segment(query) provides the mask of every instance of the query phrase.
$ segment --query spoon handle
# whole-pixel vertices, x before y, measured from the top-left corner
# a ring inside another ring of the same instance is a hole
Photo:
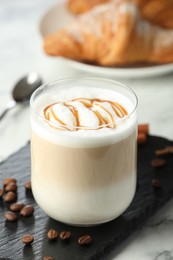
[[[16,106],[16,102],[13,100],[12,100],[8,103],[7,103],[6,107],[2,113],[1,115],[0,113],[0,120],[4,119],[3,118],[7,113],[7,112]]]

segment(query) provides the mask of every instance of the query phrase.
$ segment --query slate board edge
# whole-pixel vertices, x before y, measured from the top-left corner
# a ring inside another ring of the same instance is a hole
[[[20,148],[16,151],[8,156],[4,159],[0,161],[0,166],[10,159],[11,157],[16,156],[16,155],[21,153],[22,150],[26,149],[26,148],[30,143],[30,141],[27,141],[29,142],[25,142],[27,143],[25,144]],[[1,257],[0,259],[1,260]]]

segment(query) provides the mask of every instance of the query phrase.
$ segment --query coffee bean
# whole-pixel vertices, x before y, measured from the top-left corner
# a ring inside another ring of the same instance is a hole
[[[144,133],[146,135],[150,134],[149,133],[149,124],[139,124],[138,127],[138,133]]]
[[[155,188],[160,188],[161,186],[160,180],[155,178],[152,180],[152,186]]]
[[[85,235],[83,236],[78,239],[78,243],[81,245],[87,245],[91,244],[92,240],[91,236],[87,235]]]
[[[15,213],[10,211],[6,212],[5,212],[4,216],[6,220],[11,221],[9,222],[13,222],[17,220],[17,217]]]
[[[10,182],[12,183],[7,184],[5,187],[5,191],[9,192],[7,191],[13,191],[14,193],[17,189],[17,187],[16,183]]]
[[[163,149],[157,149],[155,152],[156,155],[159,156],[166,156],[170,154],[170,152],[169,147],[167,147]]]
[[[20,211],[25,205],[22,203],[14,203],[10,205],[10,210],[11,210],[15,212]]]
[[[27,190],[31,190],[31,181],[27,181],[24,185],[26,189]]]
[[[2,198],[4,193],[4,190],[2,189],[0,189],[0,198]]]
[[[9,192],[5,194],[3,198],[5,202],[11,202],[15,200],[16,198],[16,194],[14,192],[10,191]]]
[[[31,245],[33,243],[34,239],[34,237],[32,235],[28,234],[27,234],[23,236],[21,240],[22,240],[22,242],[26,245]]]
[[[55,260],[55,258],[50,256],[45,256],[44,255],[43,260]]]
[[[147,135],[143,133],[138,133],[137,139],[137,143],[140,144],[145,144],[147,141]]]
[[[56,230],[52,229],[50,229],[47,234],[48,239],[51,240],[56,240],[58,236],[58,232]]]
[[[71,232],[69,231],[62,231],[60,234],[60,236],[61,240],[65,241],[70,239],[71,237]]]
[[[12,182],[15,183],[16,183],[16,179],[14,178],[7,178],[3,180],[3,185],[5,186]]]
[[[27,205],[23,207],[20,211],[20,215],[24,217],[28,217],[32,215],[34,211],[34,209],[32,205]]]
[[[164,159],[155,159],[151,161],[151,165],[156,168],[160,168],[164,166],[165,166],[166,162]]]
[[[173,146],[169,146],[168,145],[167,150],[168,148],[171,155],[173,152]]]

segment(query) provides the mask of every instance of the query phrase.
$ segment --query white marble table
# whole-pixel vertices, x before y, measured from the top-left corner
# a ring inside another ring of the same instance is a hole
[[[31,1],[21,0],[6,1],[0,0],[0,113],[11,97],[10,94],[14,83],[22,76],[31,71],[36,71],[40,73],[44,81],[48,81],[66,76],[80,74],[80,72],[66,66],[59,61],[46,57],[42,50],[42,40],[39,34],[38,29],[39,20],[42,14],[51,6],[59,0],[43,0]],[[162,136],[173,140],[173,72],[172,75],[167,75],[155,78],[141,79],[121,79],[121,81],[131,87],[137,93],[139,100],[139,122],[146,122],[150,123],[150,134]],[[120,247],[118,251],[112,253],[107,259],[128,260],[169,260],[173,259],[173,199],[156,215],[151,219],[143,229],[132,236]],[[0,124],[0,161],[26,144],[30,137],[29,120],[29,106],[18,105],[15,109],[8,114]]]

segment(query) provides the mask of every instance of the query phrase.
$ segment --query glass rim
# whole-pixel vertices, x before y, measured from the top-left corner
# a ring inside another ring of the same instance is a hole
[[[46,119],[45,117],[40,114],[34,106],[34,99],[36,95],[39,91],[44,89],[45,87],[49,85],[58,83],[63,82],[67,80],[72,80],[76,79],[81,80],[79,79],[93,80],[97,81],[98,80],[104,81],[105,83],[109,83],[116,84],[121,87],[128,91],[134,96],[135,100],[135,102],[133,110],[125,116],[119,120],[117,121],[116,125],[118,125],[129,118],[134,114],[137,109],[138,105],[138,98],[135,92],[129,87],[118,81],[111,79],[102,78],[89,76],[73,76],[69,77],[66,77],[50,81],[43,84],[34,91],[31,96],[30,101],[30,107],[32,112],[40,119],[48,124],[51,124],[53,127],[58,128],[57,125],[56,123]],[[85,128],[85,130],[94,130],[101,129],[108,126],[112,124],[113,123],[108,123],[110,124],[103,124],[103,125],[93,129],[91,128]],[[59,129],[62,130],[70,130],[68,129],[72,127],[68,125],[64,127],[63,125],[59,124],[58,126],[63,128]],[[84,127],[80,126],[76,126],[72,128],[75,129],[79,129],[84,130]]]

